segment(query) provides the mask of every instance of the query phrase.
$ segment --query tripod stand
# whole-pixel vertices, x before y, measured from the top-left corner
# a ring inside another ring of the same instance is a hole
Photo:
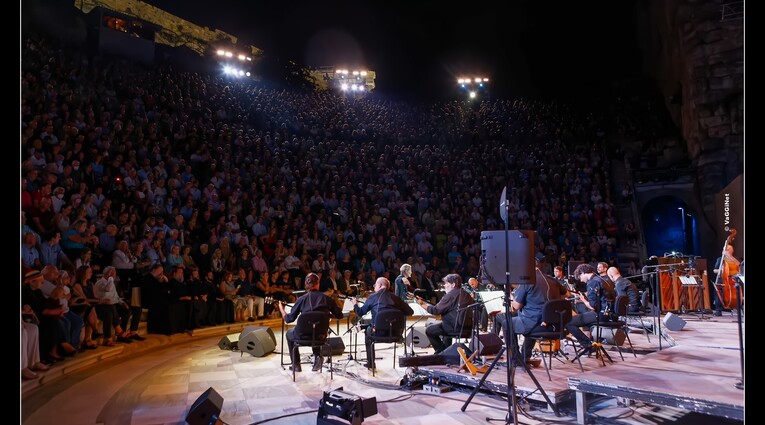
[[[537,389],[558,417],[560,417],[557,407],[552,402],[526,363],[516,357],[518,350],[513,348],[516,343],[512,320],[510,312],[510,304],[509,284],[505,286],[505,327],[508,331],[508,335],[505,336],[505,342],[487,370],[482,377],[477,385],[473,390],[461,409],[464,412],[472,399],[477,393],[499,361],[503,354],[507,353],[507,359],[508,405],[508,411],[507,415],[504,419],[506,424],[510,422],[510,417],[511,413],[513,417],[513,423],[517,425],[518,421],[515,406],[517,406],[517,401],[514,382],[515,365],[519,364],[533,381]],[[508,344],[514,344],[512,348],[508,348]]]
[[[506,186],[501,196],[500,209],[500,215],[505,223],[504,237],[505,247],[505,275],[504,294],[505,328],[509,332],[505,337],[505,342],[488,369],[485,373],[460,410],[464,412],[472,399],[479,390],[502,356],[506,352],[507,364],[508,405],[507,414],[504,420],[506,424],[510,423],[510,415],[514,425],[518,425],[517,409],[517,402],[514,379],[515,363],[520,363],[548,404],[554,411],[557,417],[561,415],[524,361],[520,361],[515,358],[516,350],[508,349],[508,343],[516,343],[510,308],[510,283],[527,284],[534,284],[536,277],[533,268],[534,240],[533,234],[529,235],[519,232],[519,238],[514,243],[514,248],[518,248],[517,257],[513,260],[523,259],[525,264],[530,264],[532,268],[521,270],[521,273],[516,273],[517,277],[511,282],[509,223],[509,203],[506,198]],[[496,285],[496,282],[488,272],[484,274]],[[484,238],[482,233],[482,251],[484,250],[483,246]],[[482,252],[482,261],[487,258]],[[483,271],[487,268],[482,265]]]

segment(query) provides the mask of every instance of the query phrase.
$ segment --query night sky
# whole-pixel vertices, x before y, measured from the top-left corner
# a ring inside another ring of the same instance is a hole
[[[540,0],[492,2],[465,2],[460,9],[446,8],[442,2],[407,0],[392,0],[376,3],[356,1],[234,0],[201,1],[149,0],[154,5],[198,24],[228,32],[276,57],[308,66],[331,66],[364,67],[377,71],[377,91],[405,97],[444,97],[455,92],[457,77],[465,75],[482,75],[491,78],[491,92],[496,96],[553,96],[580,95],[612,81],[640,75],[640,54],[635,43],[634,0],[572,2],[568,1],[553,2]]]

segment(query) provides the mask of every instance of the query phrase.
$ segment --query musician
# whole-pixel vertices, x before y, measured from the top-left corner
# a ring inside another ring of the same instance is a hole
[[[432,303],[437,303],[443,295],[443,292],[439,290],[439,285],[434,275],[433,270],[427,269],[423,277],[421,285],[425,293],[424,298],[428,300]]]
[[[475,278],[469,278],[468,281],[467,286],[465,286],[465,290],[470,294],[474,301],[481,301],[478,296],[478,292],[488,290],[487,286],[480,284],[479,280]],[[488,312],[486,308],[485,304],[480,304],[477,312],[479,317],[474,317],[481,327],[481,330],[486,331],[488,326]]]
[[[723,280],[723,277],[726,274],[731,277],[739,272],[740,261],[734,257],[734,246],[727,243],[723,256],[716,258],[715,265],[713,271],[716,275],[715,280],[719,287],[712,291],[713,296],[714,308],[713,314],[716,316],[721,316],[723,308],[724,300],[720,299],[720,296],[726,288],[726,284]],[[728,273],[724,273],[721,269],[721,266],[728,268]],[[718,276],[722,273],[723,276]]]
[[[460,275],[450,274],[443,278],[445,294],[436,306],[426,304],[420,297],[416,298],[419,305],[429,313],[435,315],[441,315],[441,323],[432,324],[426,328],[426,334],[435,351],[436,355],[452,344],[452,338],[448,335],[459,333],[464,329],[472,328],[473,317],[471,308],[464,308],[472,303],[472,298],[462,287]]]
[[[411,265],[405,263],[400,266],[400,275],[396,277],[395,282],[395,293],[400,299],[404,300],[408,299],[407,293],[412,292],[413,287],[409,279],[411,278],[412,273],[412,269]]]
[[[367,312],[371,312],[371,324],[375,323],[378,312],[386,310],[400,310],[407,316],[411,316],[414,312],[412,308],[398,296],[388,290],[390,283],[388,279],[384,277],[380,277],[375,281],[374,288],[374,293],[368,297],[363,305],[359,306],[356,297],[350,298],[353,304],[356,317],[363,317]],[[366,327],[365,334],[366,335],[365,342],[367,356],[367,360],[364,366],[370,369],[375,369],[375,364],[374,354],[372,350],[372,336],[388,336],[390,335],[379,334],[376,328],[370,325]]]
[[[636,285],[628,279],[624,278],[616,267],[610,267],[607,271],[608,276],[614,283],[614,287],[617,296],[627,296],[629,300],[628,313],[636,313],[640,311],[641,305],[640,296]]]
[[[304,285],[306,293],[298,298],[292,308],[289,314],[287,314],[282,303],[278,303],[279,310],[286,323],[290,323],[296,320],[299,314],[303,312],[320,311],[328,312],[336,318],[340,320],[343,316],[342,309],[328,296],[319,290],[319,278],[317,274],[313,273],[309,273],[305,278]],[[295,328],[291,328],[286,334],[288,349],[292,358],[292,364],[289,369],[301,373],[300,357],[294,350],[294,340],[298,338],[295,334]],[[312,371],[320,371],[324,360],[319,347],[313,347],[314,361]]]
[[[568,291],[553,278],[543,273],[540,268],[542,264],[537,260],[536,283],[532,285],[520,285],[514,290],[511,305],[516,314],[512,318],[512,325],[516,337],[516,341],[507,341],[508,331],[506,327],[506,316],[503,312],[497,315],[494,322],[493,333],[498,334],[500,325],[507,342],[511,342],[516,358],[534,366],[538,366],[539,362],[532,362],[531,357],[535,341],[530,338],[524,338],[521,352],[518,351],[517,336],[528,334],[541,323],[543,307],[548,300],[560,299],[568,295]]]
[[[575,337],[583,348],[589,350],[592,346],[592,341],[579,327],[585,327],[588,329],[599,321],[604,322],[610,320],[610,314],[616,294],[612,282],[608,279],[603,279],[590,264],[585,263],[577,266],[574,275],[575,279],[586,284],[586,297],[579,300],[586,307],[586,311],[575,316],[566,327],[570,334]]]

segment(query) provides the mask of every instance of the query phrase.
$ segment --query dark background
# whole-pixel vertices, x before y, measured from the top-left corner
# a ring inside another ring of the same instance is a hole
[[[465,75],[489,77],[492,95],[501,97],[534,96],[556,97],[578,96],[607,88],[614,82],[641,75],[640,53],[636,44],[633,0],[572,2],[568,1],[542,1],[464,2],[459,9],[445,6],[443,2],[394,0],[376,3],[341,1],[274,1],[230,0],[204,1],[148,0],[149,3],[200,25],[220,29],[264,50],[267,57],[291,60],[305,66],[341,66],[370,69],[377,72],[377,91],[403,97],[446,98],[454,96],[457,78]]]

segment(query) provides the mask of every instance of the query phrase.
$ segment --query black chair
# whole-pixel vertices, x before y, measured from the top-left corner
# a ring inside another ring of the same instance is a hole
[[[598,330],[598,334],[595,340],[600,342],[604,341],[602,334],[603,329],[612,329],[613,332],[620,330],[624,332],[634,357],[637,357],[629,336],[629,329],[625,320],[621,319],[627,316],[629,307],[629,298],[626,296],[617,296],[614,305],[613,315],[619,318],[615,320],[601,322]],[[614,345],[617,349],[622,360],[625,361],[619,344],[615,343]]]
[[[374,364],[375,354],[375,344],[380,343],[390,343],[394,344],[393,359],[393,367],[396,368],[396,348],[398,343],[405,344],[404,331],[406,327],[406,316],[402,311],[390,309],[391,310],[382,310],[377,313],[373,329],[373,333],[368,337],[372,340],[370,346],[371,350],[367,355],[368,361]],[[375,375],[375,369],[373,368],[373,378]]]
[[[330,322],[330,317],[329,312],[315,311],[301,313],[298,317],[296,326],[294,330],[295,337],[291,359],[299,359],[299,347],[325,347],[328,354],[330,365],[332,361],[332,352],[328,338]],[[296,375],[295,367],[293,367],[293,382],[295,381]],[[333,378],[333,371],[330,366],[330,377]]]
[[[542,310],[542,322],[523,337],[541,341],[561,341],[565,339],[567,332],[565,326],[571,321],[573,308],[570,300],[564,299],[550,300],[545,303]],[[552,360],[554,355],[560,353],[567,359],[569,359],[561,347],[556,351],[551,350],[546,354],[549,354],[549,368],[545,358],[545,352],[541,352],[541,357],[550,381],[551,381],[550,370],[552,367]],[[578,357],[576,358],[583,373],[583,367]]]
[[[649,343],[650,343],[650,334],[654,329],[645,324],[644,319],[647,315],[650,302],[648,298],[649,294],[648,290],[642,291],[641,300],[641,306],[637,311],[633,312],[627,312],[626,317],[635,319],[640,323],[637,327],[642,328],[644,332]],[[653,315],[653,327],[657,326],[656,325],[655,320],[657,319]]]

